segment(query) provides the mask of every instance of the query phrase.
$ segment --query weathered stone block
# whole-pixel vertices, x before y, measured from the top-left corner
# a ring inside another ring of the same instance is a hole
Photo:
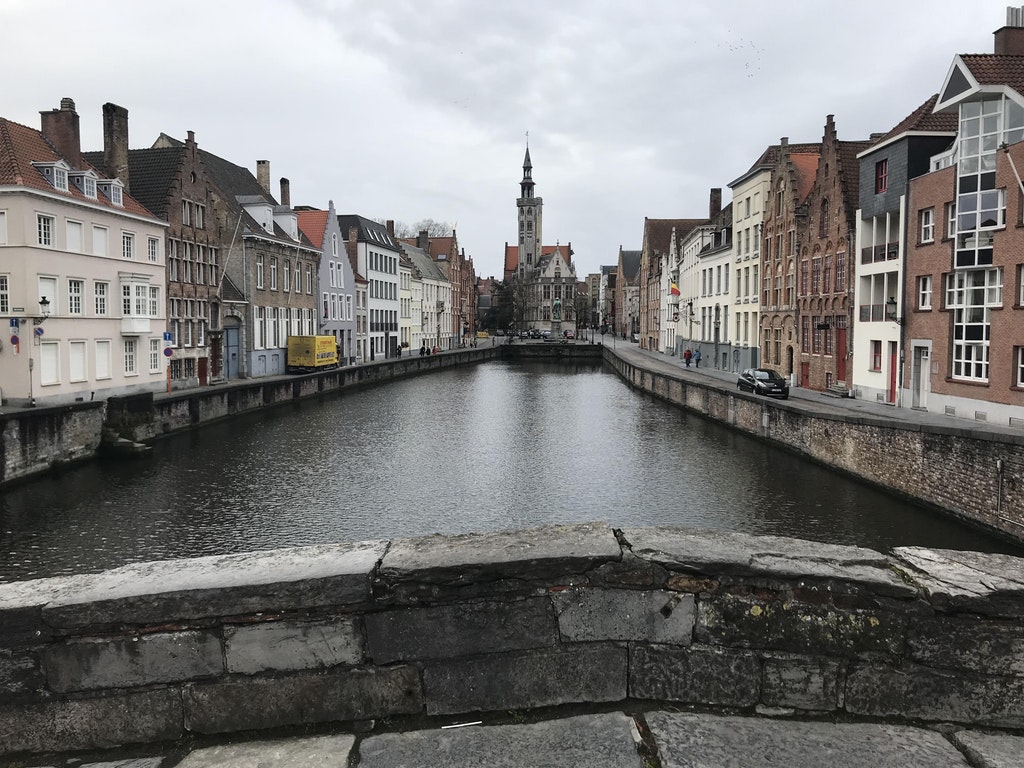
[[[42,659],[51,691],[62,692],[107,688],[121,688],[184,681],[220,675],[224,672],[223,657],[219,640],[210,633],[188,631],[127,637],[74,640],[47,649]]]
[[[550,603],[544,597],[505,602],[464,603],[388,611],[366,615],[364,619],[370,659],[379,664],[402,660],[442,658],[552,646],[558,639],[555,621]]]
[[[222,745],[194,750],[176,764],[176,768],[342,768],[349,765],[350,756],[356,737],[349,735],[331,735]]]
[[[582,573],[603,563],[620,560],[621,549],[612,529],[604,524],[586,524],[545,526],[524,530],[414,538],[394,541],[380,565],[379,578],[382,585],[390,587],[402,582],[414,582],[452,588],[479,582],[529,578],[533,580],[557,579]]]
[[[44,679],[36,657],[38,650],[18,649],[19,650],[0,649],[0,701],[33,693],[42,689],[44,685]]]
[[[189,684],[184,690],[185,723],[189,730],[201,733],[217,733],[334,721],[360,720],[422,712],[423,694],[418,671],[410,665],[386,668],[354,669],[314,675],[300,675],[278,678],[259,678],[211,684]]]
[[[688,648],[639,644],[630,646],[629,679],[629,691],[632,698],[732,706],[751,706],[759,701],[761,666],[758,657],[751,652],[709,647],[692,646]]]
[[[937,721],[948,721],[996,727],[1024,728],[1024,677],[970,675],[908,665],[898,668],[869,665],[857,665],[848,672],[846,687],[846,708],[849,713],[877,717],[898,717]]]
[[[763,659],[761,702],[767,706],[780,707],[790,707],[804,710],[831,711],[842,707],[840,678],[843,667],[836,659],[772,656]]]
[[[828,766],[832,768],[864,768],[868,766],[910,768],[966,768],[962,756],[941,734],[918,728],[878,723],[845,723],[784,721],[750,717],[724,717],[685,713],[654,712],[647,714],[647,721],[658,744],[660,764],[664,768],[683,768],[737,766],[764,768],[780,766]]]
[[[1018,735],[981,733],[974,731],[960,731],[952,734],[952,740],[963,752],[972,764],[985,768],[1015,768],[1020,765],[1021,757],[1024,753],[1024,737]]]
[[[579,768],[641,767],[642,761],[637,752],[631,730],[632,720],[621,712],[567,718],[527,724],[491,725],[484,727],[381,734],[367,737],[359,746],[359,768],[395,768],[399,766],[429,766],[433,768],[461,768],[487,766]],[[183,764],[178,768],[192,768]]]
[[[65,591],[43,608],[43,620],[55,627],[74,629],[107,624],[160,624],[176,620],[356,604],[370,600],[370,575],[387,547],[385,542],[356,542],[169,561],[132,564],[99,574],[79,588]]]
[[[1024,559],[1008,555],[931,549],[916,547],[902,547],[894,550],[894,554],[908,566],[910,575],[921,587],[932,604],[941,609],[1015,618],[1024,617]]]
[[[731,646],[772,649],[801,653],[848,656],[866,652],[902,653],[908,618],[903,614],[894,614],[887,611],[845,610],[830,606],[813,605],[789,600],[762,600],[754,596],[720,595],[701,601],[698,607],[695,637],[697,641]]]
[[[608,640],[627,641],[634,640],[653,643],[690,644],[694,622],[694,596],[664,591],[644,591],[620,589],[568,589],[567,590],[552,594],[551,598],[558,616],[558,626],[563,641],[576,642]]]
[[[960,668],[988,674],[1001,674],[1024,675],[1024,627],[1017,623],[936,618],[931,620],[921,618],[912,624],[908,633],[908,649],[913,660],[927,666],[938,667]]]
[[[95,575],[75,576],[0,583],[0,647],[10,647],[47,641],[52,635],[51,628],[44,623],[42,616],[42,608],[66,592],[83,588],[92,583]]]
[[[873,593],[899,597],[913,597],[918,593],[900,578],[887,557],[873,550],[858,547],[829,544],[782,537],[760,536],[732,532],[663,527],[659,528],[627,528],[622,531],[634,554],[659,564],[669,569],[713,576],[730,575],[782,579],[817,579],[852,583]]]
[[[592,703],[623,700],[626,696],[627,655],[625,647],[608,644],[589,644],[562,648],[519,652],[448,661],[427,662],[423,671],[427,713],[432,715],[513,709],[525,709],[579,702]]]
[[[71,751],[113,747],[125,744],[167,741],[183,736],[181,699],[178,690],[158,690],[102,698],[52,702],[30,705],[0,706],[0,754],[22,752]]]
[[[330,667],[340,665],[357,665],[363,662],[363,640],[354,620],[348,617],[326,622],[276,622],[225,628],[224,634],[226,663],[229,673],[257,674],[267,671],[292,671]]]

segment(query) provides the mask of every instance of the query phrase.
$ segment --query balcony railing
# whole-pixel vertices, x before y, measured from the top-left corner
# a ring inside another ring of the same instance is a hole
[[[884,304],[864,305],[859,305],[859,320],[862,322],[874,322],[886,320],[886,305]]]
[[[121,334],[130,336],[143,335],[149,335],[151,327],[151,318],[142,316],[123,316],[121,320]]]
[[[896,242],[892,242],[864,248],[862,249],[861,264],[868,264],[881,262],[898,258],[899,252],[899,244]]]

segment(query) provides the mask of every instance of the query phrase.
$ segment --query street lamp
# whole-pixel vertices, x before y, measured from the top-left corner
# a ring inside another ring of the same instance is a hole
[[[719,366],[719,344],[721,320],[720,317],[720,305],[716,303],[715,307],[713,324],[714,330],[714,349],[715,361],[714,366],[717,370]]]
[[[894,297],[890,297],[886,303],[886,319],[890,321],[894,322],[898,325],[902,325],[904,321],[904,318],[897,315],[897,303]]]
[[[35,407],[36,404],[34,396],[34,359],[32,353],[32,349],[36,342],[36,339],[41,336],[43,332],[41,326],[50,313],[50,302],[46,296],[42,296],[39,302],[40,316],[32,317],[33,333],[33,338],[28,341],[28,350],[29,386],[28,390],[29,398],[29,407]]]

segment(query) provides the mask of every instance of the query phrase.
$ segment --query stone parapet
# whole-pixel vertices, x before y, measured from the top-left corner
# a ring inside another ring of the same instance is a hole
[[[598,523],[496,533],[331,545],[127,566],[100,574],[0,584],[0,755],[82,750],[203,735],[281,729],[304,725],[408,719],[633,701],[776,713],[1024,730],[1024,628],[1024,560],[1001,555],[904,548],[889,553],[782,538],[667,528],[613,528]]]

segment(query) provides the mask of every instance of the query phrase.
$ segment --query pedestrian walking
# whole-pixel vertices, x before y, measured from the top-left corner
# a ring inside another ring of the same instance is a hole
[[[683,357],[686,367],[690,367],[690,365],[693,354],[688,347],[684,352]]]
[[[693,354],[693,360],[695,367],[699,367],[699,363],[701,359],[701,354],[700,349],[696,349]]]

